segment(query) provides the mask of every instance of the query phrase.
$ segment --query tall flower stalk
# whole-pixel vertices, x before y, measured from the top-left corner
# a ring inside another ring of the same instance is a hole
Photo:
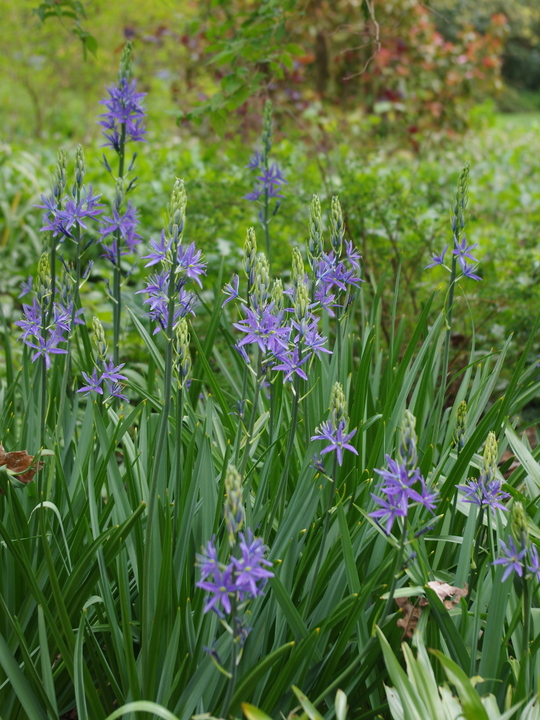
[[[102,241],[112,235],[112,244],[104,248],[105,256],[113,263],[113,287],[112,291],[113,311],[113,360],[115,365],[119,365],[119,347],[121,312],[121,258],[126,252],[125,247],[130,252],[134,252],[134,247],[140,237],[135,231],[137,220],[137,212],[129,201],[124,212],[123,205],[126,194],[133,188],[134,180],[125,188],[124,179],[133,168],[136,154],[126,171],[126,143],[144,141],[146,133],[144,126],[145,112],[141,102],[146,93],[136,93],[136,82],[132,77],[132,46],[129,41],[124,48],[120,64],[118,83],[107,88],[108,97],[100,102],[106,109],[98,122],[102,127],[106,141],[104,145],[116,151],[118,158],[118,171],[116,179],[116,190],[112,216],[103,218]],[[104,166],[112,173],[109,163],[104,154]]]

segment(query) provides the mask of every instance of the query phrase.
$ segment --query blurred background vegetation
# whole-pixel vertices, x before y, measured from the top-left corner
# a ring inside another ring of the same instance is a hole
[[[274,154],[289,184],[271,229],[277,258],[286,274],[293,244],[302,245],[306,240],[309,200],[317,192],[328,210],[331,196],[337,193],[347,214],[348,236],[361,247],[368,290],[385,278],[390,293],[395,282],[401,283],[404,321],[411,326],[425,298],[444,277],[422,269],[449,238],[449,209],[458,173],[466,159],[472,162],[469,240],[479,243],[481,283],[471,283],[458,308],[464,321],[454,340],[456,364],[472,331],[469,308],[475,307],[477,341],[483,349],[514,330],[517,348],[528,331],[540,299],[540,6],[533,0],[433,0],[427,4],[411,0],[105,0],[4,0],[0,36],[3,52],[0,58],[0,298],[8,322],[20,314],[19,285],[34,270],[41,244],[41,214],[34,206],[49,187],[49,175],[58,145],[71,151],[82,141],[89,164],[88,180],[110,200],[112,192],[101,164],[100,129],[96,122],[105,86],[116,79],[119,56],[126,40],[133,40],[137,87],[146,93],[149,136],[137,161],[138,186],[132,198],[141,211],[144,239],[159,231],[174,176],[185,177],[189,194],[189,237],[202,247],[210,262],[210,282],[236,268],[247,225],[256,224],[258,208],[243,198],[254,180],[245,166],[259,139],[262,103],[268,96],[274,101],[276,130]],[[105,306],[102,282],[107,272],[97,264],[88,284],[87,302]],[[134,288],[141,281],[141,268],[129,279]]]

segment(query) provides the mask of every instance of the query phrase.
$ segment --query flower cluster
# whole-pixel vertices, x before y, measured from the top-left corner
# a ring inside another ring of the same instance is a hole
[[[451,253],[453,269],[458,265],[461,273],[457,279],[464,277],[477,281],[482,280],[475,272],[479,260],[471,253],[479,244],[468,245],[466,236],[463,231],[465,227],[465,211],[468,201],[469,173],[469,165],[467,162],[460,174],[453,210],[452,221],[453,248]],[[452,269],[445,264],[445,256],[449,245],[445,245],[440,255],[434,254],[431,261],[425,269],[440,265],[452,273]]]
[[[185,210],[187,201],[183,181],[176,180],[168,210],[169,218],[167,228],[163,231],[159,240],[150,240],[151,252],[142,257],[148,260],[146,267],[161,264],[161,270],[148,277],[144,291],[137,291],[147,296],[143,303],[149,306],[148,317],[157,323],[154,334],[168,328],[170,311],[172,310],[172,327],[176,326],[179,320],[189,314],[193,314],[198,301],[196,294],[185,287],[190,280],[202,287],[201,278],[206,272],[206,266],[201,251],[197,250],[194,243],[183,245],[182,238],[185,221]]]
[[[245,518],[241,477],[235,466],[229,465],[225,480],[226,499],[224,507],[224,514],[230,550],[228,561],[220,563],[214,537],[208,542],[202,554],[197,555],[197,563],[200,569],[201,578],[195,585],[209,593],[204,606],[204,612],[213,611],[225,622],[225,614],[232,616],[234,629],[224,622],[226,628],[242,645],[249,631],[243,616],[243,611],[248,601],[264,594],[264,588],[269,578],[275,576],[269,569],[273,564],[264,557],[267,549],[260,538],[255,538],[249,527],[244,534],[241,530]]]
[[[106,107],[106,112],[101,114],[98,123],[104,129],[103,133],[106,139],[105,146],[111,147],[119,154],[123,152],[123,147],[126,142],[137,142],[144,141],[146,133],[143,122],[146,113],[141,102],[147,93],[136,93],[136,81],[131,79],[131,43],[127,42],[121,59],[118,84],[110,86],[107,90],[109,97],[99,102]]]
[[[384,525],[384,529],[387,535],[391,533],[394,522],[398,517],[407,518],[412,507],[421,505],[433,513],[438,495],[436,491],[431,491],[427,486],[425,480],[416,464],[417,460],[417,437],[415,431],[415,418],[410,412],[406,411],[402,427],[402,439],[399,451],[400,463],[386,454],[387,469],[375,470],[382,478],[378,490],[382,497],[372,493],[372,497],[380,507],[369,513],[377,522]]]
[[[119,205],[115,203],[112,210],[112,217],[104,216],[101,219],[101,240],[104,252],[103,257],[105,257],[114,265],[117,263],[118,257],[130,253],[134,253],[136,246],[142,237],[137,233],[137,228],[139,220],[138,211],[129,200],[127,204],[126,210],[122,213]],[[107,246],[103,242],[111,235],[111,244]],[[125,247],[119,247],[119,240],[124,240]]]
[[[277,162],[269,163],[269,156],[272,145],[273,125],[273,115],[271,102],[267,101],[264,106],[262,140],[262,151],[255,151],[245,168],[258,171],[254,189],[243,197],[251,201],[258,201],[262,196],[267,207],[259,215],[261,222],[268,222],[268,200],[284,197],[280,190],[287,183]],[[279,200],[274,208],[273,215],[277,212],[279,205]]]
[[[333,385],[329,409],[330,411],[330,419],[321,423],[310,440],[322,440],[328,443],[322,450],[320,454],[321,456],[331,452],[335,452],[337,462],[341,466],[343,462],[343,451],[346,450],[358,455],[357,451],[349,442],[356,433],[356,428],[348,433],[346,432],[349,422],[349,418],[347,414],[347,406],[345,397],[341,383],[337,382]],[[324,471],[324,467],[318,454],[314,460],[314,466],[318,469]]]
[[[73,300],[66,286],[61,301],[52,301],[51,278],[48,255],[44,252],[40,259],[38,269],[37,287],[31,304],[23,304],[24,319],[18,321],[14,324],[22,329],[21,339],[29,347],[35,351],[31,358],[34,363],[39,357],[43,357],[47,370],[51,364],[51,355],[60,354],[66,354],[67,350],[59,346],[67,341],[73,323],[81,325],[83,321],[78,317],[82,310],[74,311]],[[22,296],[31,290],[33,283],[31,278],[24,286]],[[63,284],[67,285],[67,277]]]
[[[98,318],[94,316],[93,323],[93,339],[97,350],[96,355],[95,366],[91,374],[82,371],[82,376],[86,384],[77,391],[87,396],[91,393],[95,393],[100,396],[117,398],[129,402],[127,398],[122,392],[123,388],[122,382],[128,379],[120,372],[126,363],[122,363],[115,366],[112,357],[107,358],[107,345],[104,330],[102,325]]]
[[[214,538],[208,542],[204,551],[198,558],[201,575],[201,580],[196,583],[197,587],[207,591],[209,595],[205,603],[204,612],[212,610],[220,617],[224,617],[223,611],[231,615],[234,606],[236,611],[243,602],[257,597],[264,594],[263,590],[268,579],[274,576],[268,568],[273,564],[265,558],[266,548],[260,538],[254,538],[253,534],[249,528],[245,534],[240,531],[238,545],[239,557],[231,556],[229,562],[225,564],[218,561]]]
[[[101,214],[103,207],[100,203],[101,195],[93,195],[92,185],[87,188],[83,187],[76,189],[73,196],[68,195],[62,198],[57,198],[53,195],[49,197],[41,195],[42,204],[35,206],[46,211],[43,217],[44,226],[40,228],[42,232],[48,231],[52,232],[53,237],[59,237],[60,242],[66,238],[79,242],[84,234],[88,229],[86,221],[95,219]]]
[[[302,269],[295,273],[293,267],[293,283],[291,288],[284,293],[281,280],[270,281],[268,262],[264,253],[257,253],[256,240],[254,230],[249,228],[244,249],[244,268],[248,282],[247,301],[239,296],[239,279],[236,275],[230,284],[225,286],[224,291],[228,296],[225,305],[233,299],[239,299],[245,317],[233,326],[244,334],[235,347],[247,364],[251,363],[247,351],[251,347],[258,347],[262,373],[272,370],[283,373],[284,382],[291,380],[295,375],[307,381],[307,363],[316,355],[319,359],[322,353],[331,353],[324,346],[327,340],[318,331],[319,320],[312,311],[315,306],[309,302],[309,292],[304,277],[302,260],[297,252]],[[290,301],[290,307],[285,307],[286,300]]]
[[[360,277],[360,255],[352,243],[344,239],[345,229],[341,207],[337,197],[332,197],[331,216],[331,239],[332,251],[324,253],[324,244],[322,234],[322,218],[320,202],[318,197],[314,194],[310,209],[310,237],[308,243],[308,258],[314,274],[314,298],[333,318],[335,314],[332,308],[345,306],[351,296],[351,289],[358,288],[363,281]],[[345,293],[347,300],[338,303],[340,293]]]
[[[490,432],[485,444],[481,471],[478,479],[470,478],[465,484],[456,486],[463,494],[463,502],[477,505],[481,508],[494,510],[499,509],[505,511],[509,509],[502,503],[511,496],[502,490],[502,480],[497,477],[498,444],[494,433]]]

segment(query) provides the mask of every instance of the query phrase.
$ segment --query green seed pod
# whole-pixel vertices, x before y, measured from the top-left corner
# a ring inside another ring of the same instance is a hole
[[[93,333],[92,338],[97,350],[98,359],[103,363],[107,362],[108,348],[103,327],[101,322],[98,317],[94,316],[92,321]]]
[[[465,444],[465,438],[467,426],[467,405],[466,401],[461,401],[458,406],[456,412],[456,417],[454,433],[454,443],[456,444],[458,451],[462,450]]]
[[[307,320],[309,313],[309,308],[310,300],[308,288],[306,283],[303,281],[298,283],[294,298],[294,307],[296,319],[300,322],[303,320]]]
[[[225,489],[226,497],[224,507],[224,515],[228,533],[229,545],[234,546],[236,539],[236,535],[242,528],[245,518],[245,513],[243,501],[242,479],[235,466],[231,464],[228,468],[225,478]]]
[[[401,443],[399,449],[399,454],[403,463],[404,463],[410,471],[417,467],[418,456],[417,455],[417,444],[418,438],[415,430],[416,418],[409,410],[405,410],[401,428]]]
[[[125,197],[125,193],[124,182],[123,178],[118,178],[116,182],[115,195],[114,205],[117,211],[119,211],[124,201]]]
[[[165,235],[167,240],[172,241],[173,246],[176,247],[181,243],[185,224],[185,220],[187,201],[187,194],[186,194],[183,180],[177,178],[173,187],[169,204],[167,208],[167,222],[165,230]]]
[[[345,230],[342,212],[338,197],[336,196],[332,198],[331,205],[331,243],[337,257],[340,257],[341,253]]]

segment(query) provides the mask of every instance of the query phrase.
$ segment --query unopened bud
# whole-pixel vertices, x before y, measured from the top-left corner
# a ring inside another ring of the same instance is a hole
[[[63,148],[59,148],[57,155],[57,162],[53,171],[53,194],[58,204],[60,204],[67,182],[67,176],[66,172],[67,164],[67,153]]]
[[[242,529],[245,517],[245,512],[243,502],[242,479],[239,473],[234,465],[229,465],[225,478],[225,488],[226,498],[224,506],[224,513],[228,534],[229,543],[232,547],[235,543],[236,534]]]
[[[52,281],[48,253],[45,252],[41,254],[38,264],[37,283],[37,288],[36,293],[38,302],[42,308],[46,307],[51,293]]]
[[[321,205],[318,195],[313,195],[312,201],[310,207],[309,235],[308,248],[308,253],[312,269],[314,272],[317,263],[321,257],[323,252],[323,239],[322,234],[323,230]]]
[[[98,317],[94,316],[92,321],[93,333],[92,338],[96,347],[99,360],[104,363],[107,360],[108,348],[102,323],[101,322]]]
[[[257,251],[257,245],[255,232],[253,226],[247,230],[244,246],[243,263],[243,268],[248,280],[248,289],[250,292],[255,280],[255,270]]]
[[[337,257],[341,256],[341,253],[345,230],[342,212],[338,197],[337,196],[332,198],[331,207],[331,243]]]
[[[498,465],[498,445],[495,433],[493,432],[489,432],[485,445],[483,455],[483,474],[485,478],[485,482],[488,482],[495,477]]]
[[[469,183],[469,175],[470,165],[468,161],[461,171],[459,176],[456,194],[453,207],[452,223],[452,230],[454,237],[458,240],[466,224],[465,211],[468,203]]]
[[[344,427],[348,426],[349,418],[347,412],[347,403],[343,389],[343,387],[340,382],[335,382],[332,388],[329,408],[334,426],[338,427],[342,422]]]
[[[257,255],[255,267],[255,276],[253,294],[259,309],[263,308],[267,303],[269,295],[270,282],[269,265],[265,253],[261,252]]]
[[[410,471],[416,468],[418,459],[417,452],[417,444],[418,438],[415,430],[416,418],[410,411],[406,409],[401,427],[401,443],[399,449],[399,454],[403,463],[404,463]]]
[[[185,224],[185,217],[187,202],[187,194],[186,194],[183,180],[177,178],[174,185],[167,211],[167,224],[165,232],[167,240],[172,241],[173,246],[177,247],[181,242]]]
[[[274,305],[274,312],[277,314],[284,309],[284,298],[283,285],[282,280],[279,278],[273,281],[271,291],[271,300]]]
[[[457,447],[458,451],[462,450],[465,444],[465,438],[467,426],[467,405],[466,401],[461,401],[458,406],[456,412],[456,417],[454,433],[454,441]]]
[[[128,81],[131,79],[132,46],[131,41],[128,41],[125,46],[122,55],[119,68],[119,81],[124,79]]]
[[[83,148],[81,144],[79,144],[76,149],[76,156],[75,179],[75,192],[80,191],[83,185],[84,179],[86,172],[86,166],[84,152]]]
[[[527,517],[523,506],[521,502],[513,502],[510,518],[510,527],[512,534],[522,547],[527,547],[529,537]]]
[[[125,198],[125,191],[123,178],[119,177],[116,182],[115,195],[114,205],[117,211],[119,212]]]
[[[266,100],[263,113],[263,123],[262,140],[264,157],[267,159],[272,146],[273,124],[273,109],[271,100]]]
[[[293,246],[292,253],[292,282],[295,287],[304,282],[305,271],[303,258],[298,248]]]
[[[175,328],[173,351],[175,356],[174,363],[174,368],[181,387],[183,387],[191,370],[192,362],[189,348],[190,338],[188,321],[184,318],[180,318]]]

